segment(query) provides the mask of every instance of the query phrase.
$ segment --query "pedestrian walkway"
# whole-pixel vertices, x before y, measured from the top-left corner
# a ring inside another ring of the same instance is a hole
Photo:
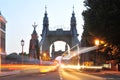
[[[98,72],[94,72],[91,74],[115,74],[113,75],[118,74],[120,77],[120,71],[102,71]]]
[[[97,77],[102,77],[103,79],[104,80],[120,80],[120,72],[118,71],[103,71],[105,70],[98,72],[85,72],[86,74],[90,75],[99,76]]]
[[[99,73],[104,74],[110,74],[119,75],[120,77],[120,71],[102,71]]]

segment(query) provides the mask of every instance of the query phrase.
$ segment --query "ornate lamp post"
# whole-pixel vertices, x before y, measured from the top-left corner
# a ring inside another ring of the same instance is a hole
[[[23,52],[24,40],[22,38],[21,42],[22,50],[22,65],[23,63]]]
[[[100,40],[99,39],[95,39],[95,45],[98,47],[100,43]],[[96,58],[98,53],[98,49],[97,48],[95,55],[94,64],[96,65],[97,58]]]

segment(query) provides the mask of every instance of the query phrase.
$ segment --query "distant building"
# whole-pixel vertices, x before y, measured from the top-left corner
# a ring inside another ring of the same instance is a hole
[[[6,43],[6,25],[7,21],[6,20],[2,15],[0,11],[0,54],[1,52],[4,56],[6,53],[6,45],[5,47]]]

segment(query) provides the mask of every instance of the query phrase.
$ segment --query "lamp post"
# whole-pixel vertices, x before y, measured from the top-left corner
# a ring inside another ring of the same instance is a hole
[[[22,50],[22,65],[23,63],[23,52],[24,40],[22,38],[21,42]]]
[[[77,65],[79,68],[80,64],[80,60],[79,62],[80,59],[79,52],[80,54],[79,49],[79,45],[77,45],[78,55],[77,53],[78,57],[78,65]]]
[[[42,64],[42,57],[41,59],[42,51],[42,44],[40,47],[40,55],[39,56],[40,64]]]
[[[98,47],[100,43],[100,40],[99,39],[95,39],[95,44],[97,47],[97,49],[95,55],[94,63],[96,66],[97,57],[96,59],[98,52]]]

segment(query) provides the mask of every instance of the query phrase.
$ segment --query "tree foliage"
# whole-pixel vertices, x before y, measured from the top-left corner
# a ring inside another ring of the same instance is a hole
[[[111,54],[114,58],[119,57],[120,57],[120,29],[120,7],[119,3],[120,5],[120,0],[85,0],[84,3],[84,4],[86,8],[87,9],[83,11],[82,16],[83,14],[84,24],[84,30],[83,34],[87,33],[86,32],[93,36],[101,39],[105,41],[108,45],[104,51],[105,52],[110,54],[106,54],[108,55]],[[112,50],[108,50],[109,47]],[[86,36],[82,35],[85,37],[88,37]],[[88,41],[90,41],[89,39]]]
[[[84,29],[85,29],[90,33],[96,36],[97,37],[99,37],[110,43],[114,45],[117,45],[117,47],[120,43],[120,7],[119,3],[120,5],[120,0],[86,0],[84,1],[85,5],[85,6],[87,9],[83,11],[82,16],[83,14],[84,20]]]

